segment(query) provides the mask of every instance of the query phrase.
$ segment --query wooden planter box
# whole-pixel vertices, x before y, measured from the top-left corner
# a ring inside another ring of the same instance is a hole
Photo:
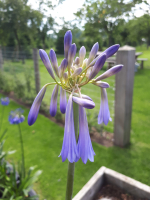
[[[111,184],[116,186],[126,191],[130,194],[134,195],[136,197],[142,198],[146,198],[150,200],[150,187],[142,183],[131,178],[121,174],[117,172],[112,170],[105,167],[101,167],[93,176],[87,183],[77,194],[73,199],[74,200],[93,200],[93,199],[100,189],[104,184]]]

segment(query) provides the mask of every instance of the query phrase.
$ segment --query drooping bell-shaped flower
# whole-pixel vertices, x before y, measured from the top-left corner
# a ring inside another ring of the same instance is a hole
[[[61,86],[60,93],[60,109],[61,113],[65,114],[64,113],[66,112],[67,100],[66,96],[66,92]]]
[[[55,85],[51,98],[50,109],[50,114],[53,118],[56,114],[57,110],[57,99],[59,86],[57,85]]]
[[[73,96],[72,98],[74,102],[81,106],[86,108],[89,109],[93,109],[95,107],[95,103],[93,101],[86,99],[75,97]]]
[[[93,84],[99,87],[104,88],[109,88],[109,84],[107,82],[97,81],[98,82],[93,82]]]
[[[72,95],[70,95],[67,106],[66,110],[65,123],[64,137],[63,142],[62,149],[60,155],[62,158],[63,163],[68,157],[69,162],[73,163],[74,161],[75,163],[77,156],[78,158],[77,147],[75,135],[74,123],[73,108]]]
[[[88,159],[92,162],[94,162],[94,157],[95,153],[93,149],[89,133],[88,124],[86,115],[85,108],[84,108],[81,106],[79,106],[79,136],[77,148],[78,150],[78,156],[76,160],[77,161],[80,157],[85,165]]]
[[[28,123],[30,126],[34,124],[37,118],[41,104],[43,98],[45,94],[47,85],[44,85],[42,89],[40,90],[33,103],[30,110],[28,117]]]
[[[44,64],[47,69],[47,70],[53,79],[55,79],[55,78],[51,64],[48,56],[46,52],[42,49],[39,50],[39,54],[41,58],[41,60],[42,60]]]
[[[100,109],[98,117],[98,124],[104,123],[106,126],[110,120],[111,122],[112,120],[110,117],[109,107],[108,104],[107,93],[105,88],[101,88],[101,98]]]
[[[68,57],[68,52],[70,47],[72,43],[72,34],[70,30],[68,31],[67,31],[64,37],[64,55],[67,60]]]
[[[52,65],[55,72],[58,77],[59,77],[58,68],[57,58],[55,53],[53,49],[51,49],[49,54]]]
[[[108,70],[96,78],[95,81],[97,81],[102,80],[111,76],[117,73],[122,69],[123,65],[117,65],[113,67]]]
[[[96,62],[88,78],[90,80],[94,78],[96,76],[103,66],[106,60],[106,54],[103,54]]]

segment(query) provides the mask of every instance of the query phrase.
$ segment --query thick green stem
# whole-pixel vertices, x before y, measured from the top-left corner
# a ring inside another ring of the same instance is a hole
[[[2,111],[0,124],[0,132],[2,128],[2,123],[4,114],[4,110],[5,106],[3,106]]]
[[[25,165],[24,152],[23,140],[21,130],[20,124],[18,124],[20,137],[21,148],[22,158],[22,171],[23,179],[25,176]]]
[[[70,163],[69,161],[68,168],[68,173],[67,182],[66,195],[66,199],[64,200],[72,200],[73,189],[74,175],[75,163]],[[78,133],[79,117],[79,108],[78,104],[74,103],[73,104],[74,120],[74,125],[75,129],[76,141],[78,137]]]

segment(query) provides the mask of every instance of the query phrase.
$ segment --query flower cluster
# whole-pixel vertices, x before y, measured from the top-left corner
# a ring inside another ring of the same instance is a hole
[[[81,47],[79,51],[79,57],[75,58],[76,50],[76,45],[72,43],[72,35],[71,31],[67,31],[64,37],[64,58],[58,67],[57,59],[56,55],[53,49],[50,50],[49,57],[45,51],[41,49],[39,51],[40,57],[52,78],[54,79],[54,82],[44,85],[38,94],[33,103],[28,116],[28,124],[30,125],[34,124],[37,118],[39,110],[41,103],[46,91],[47,86],[55,84],[51,98],[50,108],[50,112],[51,116],[55,116],[57,111],[57,101],[59,86],[60,88],[60,110],[62,113],[66,113],[65,120],[65,127],[63,143],[61,153],[62,161],[66,160],[67,157],[70,162],[77,162],[80,157],[85,164],[89,158],[90,161],[94,161],[94,156],[95,154],[92,145],[89,133],[87,120],[85,108],[90,109],[94,108],[95,104],[91,98],[81,93],[81,88],[85,85],[90,83],[95,85],[101,88],[101,102],[100,109],[98,117],[98,122],[99,124],[103,123],[107,125],[107,124],[111,119],[109,110],[106,90],[109,86],[109,84],[105,82],[102,82],[102,80],[115,74],[122,69],[123,65],[118,65],[111,68],[101,75],[94,79],[99,72],[103,66],[107,58],[108,58],[118,51],[119,45],[117,44],[112,46],[107,49],[97,57],[96,56],[99,48],[99,44],[95,43],[92,48],[88,58],[85,58],[86,50],[84,46]],[[73,101],[79,105],[79,136],[77,144],[76,142],[74,124],[73,113]],[[69,93],[69,99],[67,104],[66,92]]]
[[[22,123],[25,119],[26,118],[22,115],[24,111],[24,110],[20,108],[16,109],[15,111],[11,111],[8,119],[11,125],[12,124],[18,124]]]
[[[7,97],[3,98],[1,98],[1,105],[6,106],[9,104],[9,98]]]

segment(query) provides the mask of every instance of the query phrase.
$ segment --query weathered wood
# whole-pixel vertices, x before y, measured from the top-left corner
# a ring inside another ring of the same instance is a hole
[[[143,69],[144,67],[144,61],[147,61],[149,59],[145,58],[138,58],[137,61],[141,61],[140,68]]]
[[[38,55],[38,51],[35,47],[33,50],[33,54],[34,66],[35,78],[35,82],[36,92],[37,94],[40,90],[40,77],[39,70]]]
[[[120,72],[116,75],[116,80],[115,101],[115,117],[114,136],[114,143],[115,145],[123,147],[129,144],[130,140],[131,119],[132,107],[133,86],[134,80],[135,57],[135,48],[129,46],[125,46],[121,48],[120,48],[117,54],[116,64],[123,64],[124,66]]]
[[[150,200],[150,188],[149,186],[142,183],[124,175],[119,173],[115,171],[105,167],[101,167],[86,184],[77,194],[73,199],[74,200],[93,200],[93,198],[102,187],[105,184],[111,184],[116,186],[122,189],[128,193],[133,195],[138,198],[146,198]]]
[[[3,59],[1,45],[0,48],[0,70],[3,70]]]

